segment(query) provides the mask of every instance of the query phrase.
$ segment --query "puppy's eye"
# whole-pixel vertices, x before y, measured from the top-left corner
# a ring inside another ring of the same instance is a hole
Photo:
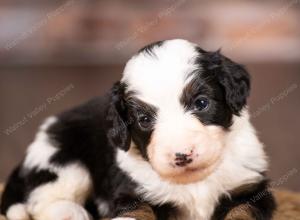
[[[138,118],[138,122],[140,126],[140,127],[144,128],[148,128],[152,125],[152,121],[151,117],[150,117],[146,115],[140,115]]]
[[[196,99],[194,103],[194,106],[195,110],[200,111],[206,110],[209,106],[209,101],[206,97],[200,96],[197,98]]]

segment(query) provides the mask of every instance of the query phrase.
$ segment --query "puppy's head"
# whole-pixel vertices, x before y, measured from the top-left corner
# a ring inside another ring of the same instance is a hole
[[[158,42],[147,46],[139,51],[127,64],[124,71],[122,80],[113,87],[112,100],[109,116],[113,122],[113,131],[109,136],[109,140],[116,146],[130,153],[134,156],[138,156],[150,163],[152,167],[162,178],[172,182],[181,183],[188,183],[201,180],[211,173],[221,160],[226,136],[230,131],[233,115],[238,115],[246,104],[246,99],[249,93],[250,82],[248,74],[244,68],[217,52],[207,52],[196,45],[184,40],[170,40],[162,42]]]

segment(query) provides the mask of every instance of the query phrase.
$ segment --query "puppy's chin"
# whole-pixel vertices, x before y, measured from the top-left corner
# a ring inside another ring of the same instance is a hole
[[[163,180],[177,184],[188,184],[198,182],[203,180],[209,176],[216,169],[220,162],[220,158],[218,156],[217,158],[213,158],[210,162],[196,167],[175,167],[171,165],[162,166],[158,167],[153,164],[150,162],[153,168]]]
[[[214,168],[213,166],[202,169],[190,169],[192,170],[187,169],[181,173],[179,174],[172,174],[170,173],[166,175],[167,174],[160,174],[157,170],[157,172],[160,176],[160,177],[166,181],[178,184],[188,184],[198,182],[206,178],[209,174],[213,172]]]

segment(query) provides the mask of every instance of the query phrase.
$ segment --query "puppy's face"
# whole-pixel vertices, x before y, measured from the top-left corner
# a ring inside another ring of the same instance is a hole
[[[230,131],[233,113],[237,115],[245,104],[249,89],[249,78],[247,73],[243,68],[216,52],[212,53],[202,50],[198,46],[183,40],[170,40],[150,45],[144,48],[127,63],[122,80],[118,87],[119,105],[118,110],[123,126],[126,130],[122,148],[129,151],[132,156],[139,156],[150,163],[154,170],[163,178],[169,181],[179,183],[189,183],[201,180],[211,173],[221,160],[226,136]],[[119,138],[123,138],[119,133]]]

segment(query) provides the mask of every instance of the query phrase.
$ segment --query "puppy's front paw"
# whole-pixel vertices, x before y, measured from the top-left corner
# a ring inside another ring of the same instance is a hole
[[[23,204],[17,204],[13,205],[9,208],[7,214],[6,212],[7,218],[9,220],[30,220],[30,218],[26,209],[26,206]],[[0,219],[1,220],[1,217]]]
[[[34,216],[36,220],[86,220],[91,220],[91,219],[87,212],[84,208],[77,204],[70,201],[58,201],[56,202],[51,204],[41,213],[36,216]]]

